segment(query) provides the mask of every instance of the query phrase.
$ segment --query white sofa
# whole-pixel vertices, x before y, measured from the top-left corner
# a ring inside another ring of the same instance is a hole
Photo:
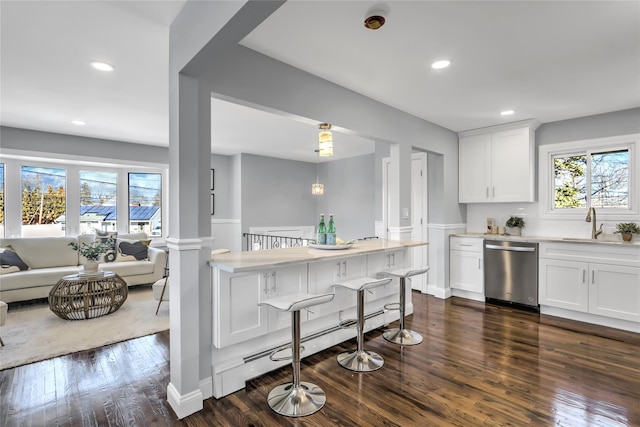
[[[0,275],[0,300],[7,302],[13,302],[48,297],[50,290],[63,276],[80,272],[85,259],[68,244],[72,242],[91,242],[96,236],[88,234],[72,237],[0,238],[0,248],[12,247],[16,254],[28,265],[30,269]],[[99,269],[116,273],[124,279],[129,286],[153,283],[162,278],[166,264],[167,255],[164,249],[149,246],[147,260],[100,263]],[[148,239],[145,232],[126,235],[119,235],[117,239],[134,240]]]

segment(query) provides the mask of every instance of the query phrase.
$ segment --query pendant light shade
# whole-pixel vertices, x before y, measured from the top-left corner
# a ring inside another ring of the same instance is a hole
[[[333,146],[332,139],[331,124],[327,123],[321,123],[319,126],[319,155],[324,157],[333,155]]]
[[[323,195],[323,192],[324,188],[323,184],[318,183],[314,183],[313,185],[312,183],[312,194],[315,195]]]

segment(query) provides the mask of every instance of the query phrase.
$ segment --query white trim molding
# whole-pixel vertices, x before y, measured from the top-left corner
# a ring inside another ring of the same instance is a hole
[[[185,239],[167,237],[166,242],[168,248],[181,251],[192,250],[200,250],[203,245],[203,240],[200,238],[195,238]]]
[[[410,242],[413,229],[412,225],[410,226],[390,227],[388,229],[389,240],[406,240]]]
[[[196,390],[180,396],[180,394],[172,383],[169,383],[167,390],[167,400],[179,419],[181,419],[203,409],[203,394],[201,390]]]

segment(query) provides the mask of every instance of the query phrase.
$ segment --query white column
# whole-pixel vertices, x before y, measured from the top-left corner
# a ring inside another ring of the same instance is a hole
[[[200,388],[201,343],[200,288],[202,265],[201,259],[200,216],[205,215],[200,206],[201,189],[209,184],[210,164],[204,169],[201,165],[202,154],[201,133],[200,91],[198,79],[180,73],[172,82],[170,109],[170,184],[171,204],[169,208],[169,219],[171,227],[171,236],[167,239],[170,261],[170,380],[166,397],[179,419],[203,409],[203,394]],[[210,142],[206,148],[206,159],[210,159]],[[201,199],[207,200],[208,196]]]

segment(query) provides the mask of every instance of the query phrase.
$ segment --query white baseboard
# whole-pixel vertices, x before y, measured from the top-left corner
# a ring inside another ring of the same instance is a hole
[[[451,289],[452,288],[437,287],[439,286],[434,285],[430,285],[427,287],[427,291],[426,293],[440,299],[446,299],[452,296]]]
[[[209,398],[213,396],[213,382],[212,375],[208,377],[200,380],[199,384],[200,392],[201,390],[203,400]]]
[[[167,390],[167,400],[179,419],[184,418],[203,409],[203,395],[200,389],[191,392],[181,396],[180,394],[172,383],[169,383]]]

